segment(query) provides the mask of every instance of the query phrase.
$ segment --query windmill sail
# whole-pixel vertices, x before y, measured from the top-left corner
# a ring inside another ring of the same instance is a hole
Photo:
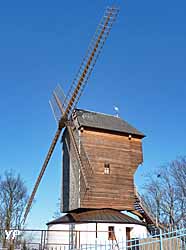
[[[75,158],[78,164],[82,178],[81,178],[84,184],[83,186],[83,190],[80,190],[82,196],[84,196],[84,195],[89,188],[88,179],[89,178],[92,176],[92,168],[89,161],[81,140],[78,140],[79,137],[74,124],[73,119],[73,114],[72,116],[68,122],[66,122],[66,126],[68,133],[70,137],[71,144],[73,148],[73,152],[75,153]],[[63,109],[62,104],[60,101],[59,90],[58,92],[54,91],[53,94],[53,99],[55,100],[54,107],[52,107],[52,110],[57,109],[63,114],[64,113]],[[67,148],[69,156],[71,154],[70,149],[71,148]],[[60,92],[63,93],[62,89],[60,87]],[[66,142],[66,145],[68,145],[68,142]],[[74,127],[72,130],[72,126]],[[76,172],[76,170],[73,171]]]
[[[119,9],[114,7],[107,7],[103,17],[97,28],[97,29],[93,38],[91,41],[86,54],[74,79],[69,90],[69,91],[63,104],[63,109],[67,111],[65,113],[68,117],[70,117],[73,110],[75,108],[82,93],[90,76],[95,65],[99,55],[107,38],[109,34],[113,24],[116,19],[117,15],[118,15]]]
[[[25,222],[31,207],[34,198],[40,183],[49,161],[59,138],[62,130],[65,126],[65,123],[71,115],[74,108],[76,106],[84,88],[89,78],[94,67],[98,57],[105,42],[109,34],[113,24],[117,16],[119,10],[114,7],[109,8],[109,6],[106,10],[104,15],[101,21],[91,42],[86,55],[83,60],[76,76],[64,101],[60,110],[61,112],[61,117],[56,117],[59,121],[58,128],[56,133],[53,139],[46,157],[38,177],[35,184],[34,188],[28,201],[25,211],[23,219],[23,225]],[[58,94],[54,93],[54,98],[57,103],[59,108],[62,102],[56,98],[60,99]],[[57,110],[53,108],[55,116],[57,116]]]

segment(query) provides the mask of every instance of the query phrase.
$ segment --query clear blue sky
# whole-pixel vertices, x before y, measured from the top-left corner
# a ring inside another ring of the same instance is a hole
[[[185,113],[186,99],[186,6],[185,0],[174,1],[170,0],[158,1],[141,0],[127,1],[116,1],[121,9],[119,17],[106,44],[79,105],[80,108],[113,114],[113,105],[117,105],[120,109],[120,116],[146,134],[143,145],[144,155],[144,164],[140,166],[136,176],[136,182],[139,187],[144,181],[144,174],[169,161],[180,155],[185,155],[186,143],[185,133],[186,129],[186,117]],[[21,173],[30,193],[56,129],[56,124],[52,115],[48,102],[52,91],[59,81],[66,92],[78,68],[83,55],[106,6],[113,2],[96,0],[92,1],[18,1],[2,1],[0,8],[0,110],[1,117],[0,142],[0,172],[11,169]],[[61,146],[59,142],[37,194],[36,200],[28,221],[28,227],[44,228],[46,222],[52,218],[60,192],[61,182]]]

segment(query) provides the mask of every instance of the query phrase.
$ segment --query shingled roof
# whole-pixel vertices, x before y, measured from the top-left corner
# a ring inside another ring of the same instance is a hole
[[[120,133],[129,134],[142,138],[146,136],[141,132],[122,119],[118,117],[112,115],[108,115],[100,113],[84,110],[80,109],[76,109],[75,112],[76,117],[77,115],[78,124],[79,122],[79,127],[85,127],[104,130]]]
[[[134,224],[145,225],[145,223],[136,219],[133,218],[116,210],[110,209],[102,209],[100,210],[96,210],[78,211],[78,210],[67,214],[57,219],[47,223],[47,225],[58,224],[78,223],[115,223],[130,224]]]

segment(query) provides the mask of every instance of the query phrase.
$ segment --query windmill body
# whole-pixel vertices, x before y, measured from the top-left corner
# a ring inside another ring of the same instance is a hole
[[[111,245],[111,249],[119,249],[118,241],[128,245],[127,240],[146,237],[148,233],[148,227],[142,215],[140,220],[131,213],[125,214],[121,211],[135,212],[136,194],[134,184],[134,175],[138,165],[142,163],[143,159],[142,148],[142,139],[145,135],[139,131],[125,121],[118,117],[79,109],[75,109],[70,120],[69,124],[64,131],[62,137],[63,160],[62,167],[62,183],[61,212],[66,212],[67,214],[47,223],[48,229],[48,243],[52,245],[55,239],[59,239],[58,244],[68,244],[73,248],[77,249],[83,246],[96,244],[94,242],[106,242]],[[67,230],[63,234],[63,238],[59,238],[55,230]],[[139,215],[136,210],[137,216]]]
[[[144,135],[132,126],[120,118],[113,116],[82,110],[76,109],[73,114],[73,126],[72,128],[77,147],[82,160],[83,169],[79,166],[71,138],[67,129],[64,131],[62,139],[63,145],[63,156],[62,201],[62,212],[68,212],[77,209],[97,209],[108,208],[120,210],[134,210],[135,197],[134,184],[134,175],[138,165],[142,163],[143,159],[142,152],[142,139]]]

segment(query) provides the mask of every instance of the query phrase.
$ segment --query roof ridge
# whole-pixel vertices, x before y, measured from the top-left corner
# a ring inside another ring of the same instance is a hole
[[[76,108],[75,110],[86,112],[97,114],[106,115],[104,116],[109,116],[120,119],[120,120],[124,120],[122,118],[114,115],[104,113],[95,111],[88,110]]]

